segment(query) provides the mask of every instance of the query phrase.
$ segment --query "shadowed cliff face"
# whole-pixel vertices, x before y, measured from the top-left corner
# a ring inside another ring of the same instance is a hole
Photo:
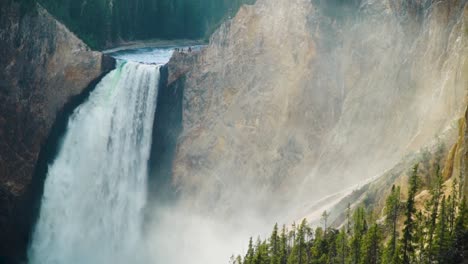
[[[379,175],[396,164],[405,155],[430,143],[461,116],[466,103],[467,75],[467,1],[445,1],[434,3],[427,1],[354,1],[352,5],[330,7],[316,1],[294,0],[258,1],[254,6],[241,8],[236,17],[223,25],[213,36],[208,47],[199,54],[194,55],[189,67],[176,56],[170,64],[183,66],[173,66],[173,76],[184,72],[183,132],[180,138],[173,168],[174,184],[181,194],[182,203],[214,215],[242,215],[242,211],[256,211],[272,222],[307,214],[307,204],[302,208],[294,208],[292,213],[284,210],[284,206],[296,200],[305,203]]]
[[[0,238],[0,258],[5,257],[11,261],[17,261],[25,251],[29,233],[34,215],[34,209],[40,199],[40,188],[41,180],[33,179],[39,153],[49,134],[57,114],[72,97],[81,94],[92,81],[113,67],[113,60],[104,59],[100,53],[90,51],[87,46],[54,19],[43,9],[38,7],[23,14],[18,3],[7,0],[0,3],[0,153]]]

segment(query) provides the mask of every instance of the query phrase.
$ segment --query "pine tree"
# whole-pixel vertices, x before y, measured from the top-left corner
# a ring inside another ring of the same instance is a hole
[[[418,263],[423,263],[428,262],[427,259],[427,252],[425,247],[426,243],[426,237],[427,221],[421,211],[418,211],[416,215],[416,223],[420,223],[419,224],[415,226],[415,236],[416,246],[415,250],[417,254],[416,258],[418,261]]]
[[[306,227],[305,234],[306,252],[307,257],[307,261],[306,263],[310,264],[312,260],[311,251],[311,245],[314,237],[313,234],[313,230],[308,224]]]
[[[347,222],[346,225],[346,231],[347,235],[350,235],[351,231],[351,207],[350,203],[347,204],[346,215]]]
[[[328,213],[323,213],[322,221],[325,226],[316,228],[314,235],[305,218],[298,227],[294,223],[289,233],[284,224],[280,234],[276,223],[269,239],[262,241],[258,239],[255,247],[250,237],[248,250],[243,261],[240,256],[230,258],[230,263],[235,264],[326,264],[330,263],[343,264],[347,263],[358,264],[370,264],[385,263],[389,264],[418,263],[460,263],[468,257],[468,212],[465,197],[459,202],[457,189],[458,183],[454,180],[452,195],[446,197],[442,191],[443,184],[439,176],[431,191],[431,200],[426,207],[428,214],[416,210],[415,197],[419,187],[418,166],[415,165],[409,179],[408,198],[406,202],[404,214],[406,218],[401,239],[398,239],[397,223],[401,209],[400,198],[400,188],[393,186],[390,194],[386,201],[384,225],[376,222],[372,214],[367,216],[363,207],[359,207],[354,210],[351,221],[349,205],[346,213],[347,223],[339,230],[329,227],[327,223],[328,219]],[[433,252],[429,252],[429,234],[434,218],[435,223],[431,248]],[[389,241],[383,251],[383,241],[387,237]],[[434,206],[439,209],[434,211]],[[442,198],[438,201],[438,195]],[[383,232],[388,229],[388,233]]]
[[[367,228],[367,226],[365,218],[365,213],[364,208],[360,207],[355,210],[355,211],[353,215],[353,232],[350,244],[351,250],[352,263],[360,263],[361,259],[361,250],[362,240]]]
[[[327,259],[327,257],[325,254],[327,246],[326,242],[325,235],[322,228],[318,227],[315,231],[315,238],[312,245],[311,250],[311,254],[313,261],[314,264],[319,264],[326,263]]]
[[[447,205],[445,196],[442,197],[440,212],[436,229],[436,235],[434,247],[436,251],[436,258],[438,261],[438,263],[448,263],[448,256],[447,252],[449,251],[449,237],[447,217]]]
[[[254,262],[255,250],[254,250],[252,237],[251,236],[249,240],[248,249],[246,255],[244,258],[244,264],[254,264]]]
[[[305,240],[305,235],[307,224],[306,218],[305,220],[304,218],[297,230],[297,233],[295,239],[294,245],[289,256],[288,260],[288,264],[305,264],[307,259],[307,250]]]
[[[288,253],[287,236],[287,231],[285,225],[283,225],[280,237],[280,250],[279,255],[280,263],[282,264],[286,264],[287,262]]]
[[[270,262],[269,254],[268,253],[268,249],[269,247],[266,241],[261,241],[258,237],[255,249],[255,252],[253,260],[253,264],[269,264]]]
[[[348,236],[345,230],[344,226],[340,231],[336,238],[336,242],[335,242],[337,250],[337,256],[333,262],[334,263],[338,263],[343,264],[347,263],[348,258],[349,254],[349,245]]]
[[[400,187],[396,187],[393,184],[391,192],[386,201],[385,212],[386,219],[385,222],[387,227],[390,231],[390,239],[385,250],[384,263],[393,263],[395,257],[398,238],[397,225],[399,215],[400,211]]]
[[[361,251],[362,257],[360,261],[361,264],[374,264],[381,263],[382,247],[381,248],[382,236],[381,231],[379,226],[375,223],[371,225],[371,226],[367,232],[363,240],[362,245]]]
[[[326,232],[325,237],[326,245],[325,243],[326,248],[325,255],[326,263],[335,263],[333,262],[336,258],[337,260],[338,252],[338,246],[336,243],[339,232],[338,230],[331,228],[329,228],[327,234]]]
[[[321,218],[321,220],[324,225],[324,231],[326,234],[327,230],[327,225],[328,219],[330,215],[326,210],[322,213]]]
[[[294,221],[291,227],[291,230],[289,231],[288,238],[288,245],[290,248],[294,247],[294,246],[296,239],[296,225]]]
[[[270,263],[273,264],[279,264],[281,263],[280,254],[280,248],[281,244],[279,235],[278,234],[278,226],[279,225],[275,224],[270,239],[270,253],[271,259]]]
[[[404,264],[410,264],[414,256],[414,245],[413,247],[414,239],[414,220],[413,218],[416,212],[415,205],[415,196],[417,192],[419,183],[418,174],[418,165],[414,165],[409,181],[408,199],[406,203],[406,209],[405,213],[406,219],[404,223],[403,235],[402,240],[402,260]]]
[[[456,217],[456,212],[458,204],[458,182],[456,177],[454,177],[452,185],[452,192],[451,199],[449,199],[448,206],[448,214],[449,230],[451,237],[453,234]]]
[[[242,258],[239,254],[236,258],[235,263],[238,264],[243,264]]]
[[[466,203],[466,197],[463,197],[458,208],[458,213],[454,229],[453,239],[453,243],[452,245],[453,251],[451,263],[461,263],[463,260],[468,259],[468,209]]]
[[[427,252],[428,252],[429,261],[431,261],[433,255],[433,239],[436,226],[436,220],[438,216],[439,206],[440,199],[443,192],[443,181],[439,166],[437,166],[436,173],[436,178],[430,190],[431,198],[426,206],[428,211],[430,212],[430,216],[428,226],[428,248]]]

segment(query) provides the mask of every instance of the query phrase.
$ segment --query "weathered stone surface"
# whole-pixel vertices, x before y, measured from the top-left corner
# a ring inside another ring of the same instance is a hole
[[[0,2],[0,238],[0,262],[3,257],[14,263],[24,256],[33,215],[32,189],[38,188],[32,185],[35,168],[41,148],[45,142],[58,113],[69,99],[80,94],[95,79],[113,67],[113,60],[109,58],[104,59],[101,53],[92,51],[81,41],[40,7],[23,14],[18,3],[10,0]]]
[[[200,53],[182,61],[183,68],[177,69],[176,55],[168,79],[184,77],[183,132],[178,144],[176,159],[173,165],[174,184],[191,206],[225,212],[235,211],[247,201],[253,207],[275,211],[272,206],[293,200],[308,201],[378,175],[394,166],[403,156],[428,144],[452,125],[463,113],[468,85],[467,66],[466,1],[447,1],[435,3],[420,1],[421,6],[409,6],[403,1],[360,1],[359,5],[340,9],[353,12],[325,14],[319,1],[296,0],[292,1],[280,0],[274,1],[258,0],[255,5],[242,7],[236,17],[221,26],[211,39],[209,46]]]
[[[403,200],[407,194],[408,178],[415,163],[419,165],[418,174],[421,180],[420,192],[416,197],[416,206],[422,209],[427,200],[430,187],[439,167],[445,183],[446,196],[453,192],[452,185],[455,179],[462,185],[460,189],[468,196],[467,173],[467,134],[466,125],[468,112],[458,111],[460,107],[467,106],[466,95],[459,93],[468,87],[467,35],[462,32],[468,32],[468,5],[456,1],[440,2],[429,10],[429,15],[425,18],[422,31],[425,32],[425,39],[420,39],[416,47],[417,51],[410,59],[425,66],[418,69],[414,69],[410,71],[425,77],[421,82],[438,92],[425,107],[430,108],[428,116],[422,116],[420,122],[424,122],[418,134],[414,137],[410,147],[415,149],[419,146],[424,145],[421,149],[404,157],[385,171],[377,178],[343,199],[332,210],[331,219],[335,219],[335,226],[341,225],[345,220],[345,209],[350,202],[352,207],[362,205],[380,215],[385,205],[385,201],[393,185],[401,186]],[[444,129],[433,140],[428,140],[428,135],[443,128],[443,122],[448,122]],[[445,33],[448,38],[432,38],[427,35],[440,36],[441,32]],[[431,65],[423,64],[437,61]],[[421,56],[416,60],[413,56]],[[437,88],[446,90],[441,92]]]
[[[319,108],[335,108],[333,98],[337,92],[331,89],[320,96],[313,96],[314,91],[308,89],[307,82],[313,78],[316,69],[312,63],[316,58],[315,42],[308,30],[308,15],[314,12],[309,1],[275,1],[273,5],[266,1],[258,1],[255,6],[243,6],[234,19],[223,25],[212,37],[210,45],[194,58],[196,62],[188,73],[184,89],[183,133],[178,149],[174,170],[176,184],[182,187],[184,195],[194,195],[201,199],[196,203],[212,205],[218,203],[212,197],[227,197],[237,195],[263,200],[273,188],[279,187],[288,175],[294,175],[290,170],[294,166],[289,166],[302,160],[304,155],[312,155],[317,148],[310,142],[317,142],[318,137],[328,126],[333,118],[326,113],[322,118],[317,118]],[[263,190],[253,190],[251,180],[257,184],[269,182],[272,186],[265,185]],[[303,113],[301,106],[307,103],[316,104],[316,109],[310,108]],[[314,120],[322,125],[311,129],[307,129]],[[240,193],[238,187],[244,190]]]
[[[405,155],[431,143],[436,137],[455,124],[457,119],[462,115],[466,104],[465,98],[468,86],[468,77],[465,71],[468,60],[468,44],[465,32],[467,21],[465,11],[467,7],[466,3],[457,3],[450,8],[449,1],[427,7],[417,27],[413,24],[408,24],[411,13],[394,17],[395,13],[387,11],[387,6],[379,6],[379,1],[370,6],[367,12],[373,15],[344,32],[343,47],[340,57],[344,59],[344,73],[346,94],[340,119],[327,139],[315,173],[318,185],[325,183],[319,175],[328,175],[339,183],[351,183],[357,179],[363,179],[377,176],[394,166]]]

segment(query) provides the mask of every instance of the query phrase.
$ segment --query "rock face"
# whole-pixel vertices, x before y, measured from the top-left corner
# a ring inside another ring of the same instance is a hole
[[[86,45],[53,18],[42,8],[38,6],[24,12],[18,2],[7,0],[0,3],[0,149],[0,238],[0,261],[16,262],[24,256],[30,230],[33,220],[35,203],[40,199],[41,179],[34,178],[35,172],[41,149],[49,135],[58,113],[63,111],[64,105],[73,97],[81,94],[91,82],[113,68],[113,60],[105,57],[100,53],[91,51]]]
[[[190,206],[213,212],[232,213],[248,204],[261,211],[277,214],[271,204],[285,205],[294,200],[307,201],[339,190],[380,174],[395,165],[403,156],[428,144],[449,127],[463,114],[468,83],[467,1],[445,1],[434,3],[427,1],[351,1],[347,4],[338,4],[345,1],[258,0],[255,6],[243,6],[236,17],[221,26],[212,38],[208,47],[188,60],[175,56],[169,66],[169,80],[179,78],[184,90],[183,105],[183,131],[179,141],[173,168],[173,183]]]
[[[335,107],[334,98],[338,92],[331,90],[312,98],[314,91],[308,89],[308,82],[313,79],[314,66],[311,62],[316,58],[316,48],[312,36],[308,31],[308,15],[314,12],[309,1],[276,1],[272,4],[267,1],[258,1],[256,6],[243,6],[235,18],[222,26],[214,35],[209,46],[197,56],[197,61],[186,77],[184,92],[183,133],[178,148],[174,169],[175,183],[182,188],[181,194],[198,196],[197,203],[214,206],[221,200],[227,202],[227,210],[232,202],[224,199],[236,199],[235,194],[250,198],[255,196],[259,200],[265,199],[273,188],[280,188],[285,180],[293,181],[294,168],[307,154],[312,156],[316,146],[311,142],[316,142],[323,130],[327,129],[333,117],[327,115]],[[310,108],[305,113],[301,107],[308,102],[318,105],[316,109]],[[330,108],[322,118],[317,111],[321,108]],[[251,188],[252,184],[259,187],[262,183],[272,183],[257,190]],[[315,121],[322,125],[309,130],[310,123]],[[213,197],[220,198],[216,202]]]

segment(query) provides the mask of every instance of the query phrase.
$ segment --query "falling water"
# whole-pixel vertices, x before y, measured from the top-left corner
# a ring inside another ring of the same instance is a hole
[[[55,161],[50,165],[46,181],[40,214],[28,254],[30,262],[34,264],[77,263],[145,263],[145,249],[141,226],[146,197],[147,165],[149,159],[159,77],[159,67],[140,63],[119,61],[116,69],[103,78],[86,102],[76,109],[70,118],[65,136]]]

